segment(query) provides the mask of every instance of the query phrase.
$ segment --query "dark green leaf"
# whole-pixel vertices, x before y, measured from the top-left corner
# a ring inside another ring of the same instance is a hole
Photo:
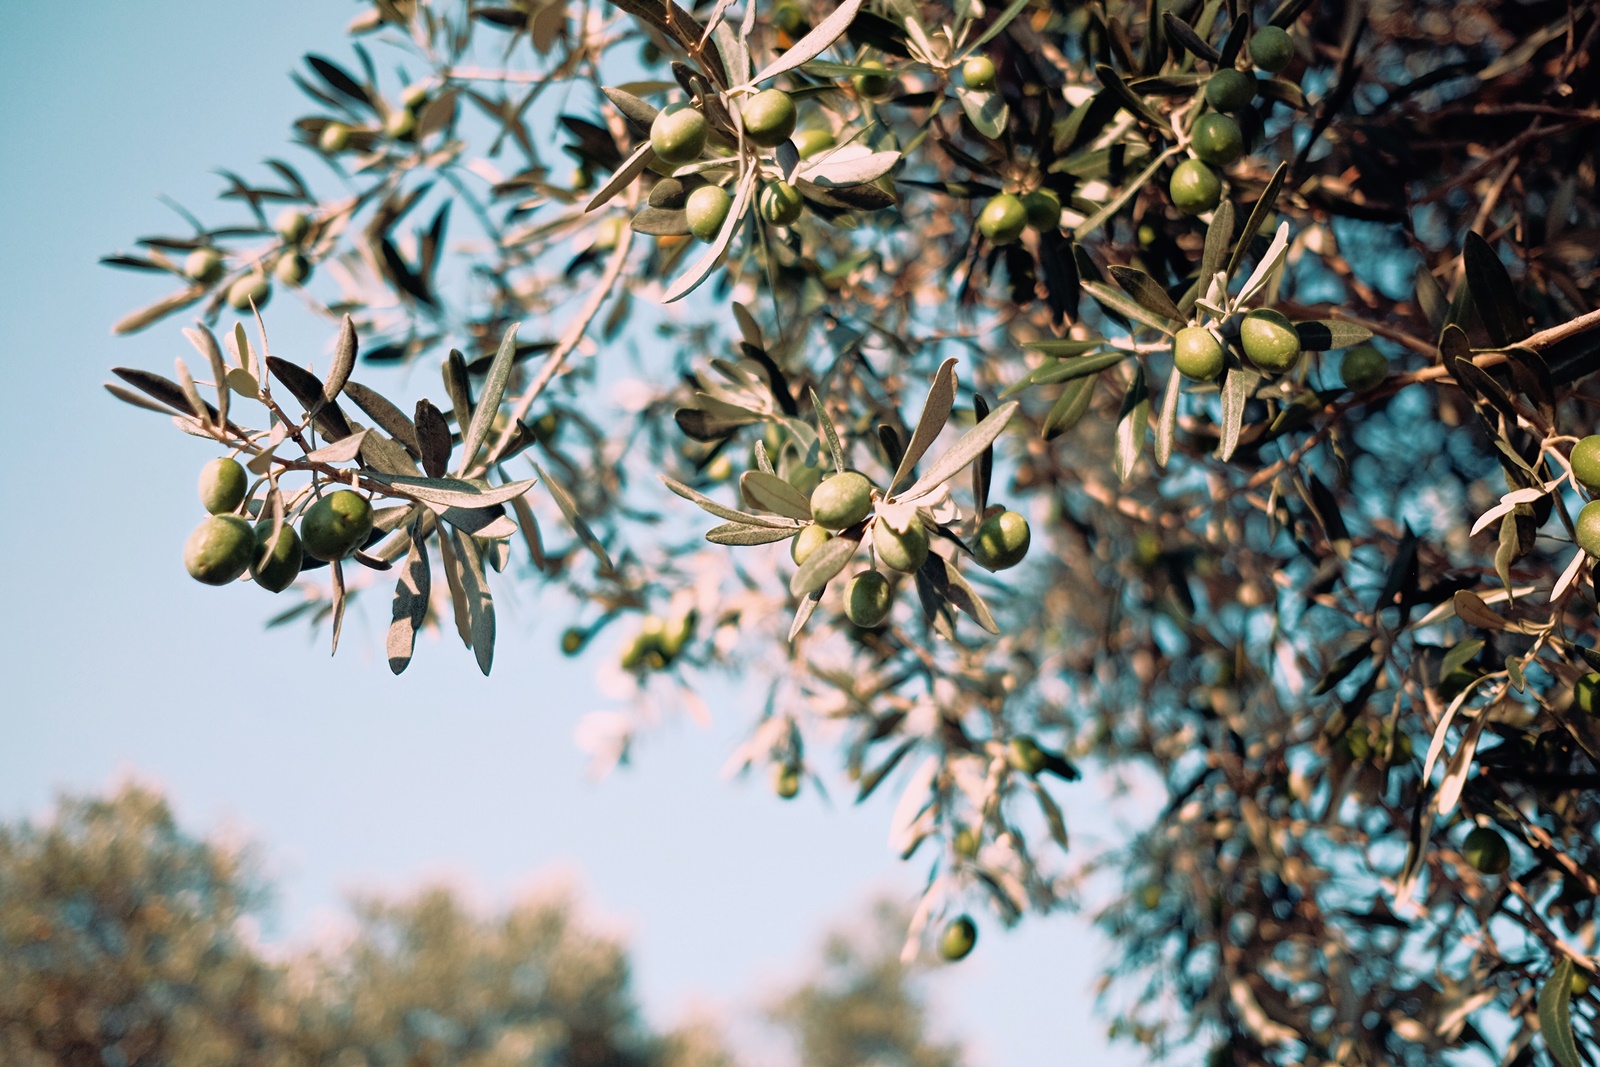
[[[1092,375],[1075,379],[1068,384],[1042,423],[1041,434],[1045,440],[1052,440],[1069,430],[1079,422],[1089,409],[1097,377]]]
[[[1525,315],[1519,303],[1509,274],[1498,256],[1483,238],[1474,231],[1466,235],[1463,253],[1466,278],[1481,320],[1494,345],[1498,347],[1505,347],[1527,338],[1530,334]]]
[[[1363,663],[1371,659],[1371,638],[1366,638],[1358,645],[1347,651],[1330,665],[1311,691],[1311,696],[1321,696],[1331,691]]]
[[[1188,23],[1177,17],[1170,11],[1164,11],[1163,16],[1163,23],[1170,38],[1180,44],[1185,51],[1214,66],[1220,63],[1221,56],[1212,46],[1202,39]]]
[[[1181,322],[1186,318],[1158,283],[1144,272],[1133,268],[1113,265],[1109,271],[1120,288],[1137,302],[1143,308],[1159,318]]]
[[[1157,464],[1164,467],[1168,464],[1174,444],[1176,423],[1181,393],[1182,375],[1175,366],[1171,371],[1162,399],[1162,403],[1158,419],[1154,454]]]
[[[912,437],[888,486],[888,492],[893,493],[900,482],[911,474],[918,462],[942,430],[953,408],[956,386],[954,367],[957,361],[952,358],[944,361],[936,373]]]
[[[740,479],[741,495],[747,506],[759,511],[780,515],[791,519],[808,521],[812,518],[809,502],[802,493],[780,477],[757,470],[745,471]]]
[[[452,436],[444,416],[430,401],[423,399],[416,402],[414,423],[420,460],[425,474],[429,477],[441,477],[449,470],[449,459],[452,448]]]
[[[860,803],[868,798],[895,767],[918,743],[920,738],[911,737],[901,742],[880,765],[863,773],[860,780],[856,802]]]
[[[1344,348],[1367,341],[1372,337],[1371,331],[1356,324],[1340,320],[1309,320],[1294,323],[1303,350],[1324,351]]]
[[[1562,955],[1542,987],[1537,998],[1537,1012],[1540,1023],[1540,1031],[1550,1055],[1563,1067],[1582,1067],[1583,1062],[1577,1048],[1572,1027],[1570,1010],[1571,990],[1574,966],[1570,957]]]
[[[1136,362],[1134,377],[1124,396],[1116,430],[1116,441],[1113,466],[1120,479],[1125,482],[1131,477],[1148,433],[1150,403],[1143,366]]]
[[[1163,136],[1170,132],[1164,126],[1159,116],[1154,113],[1142,99],[1131,90],[1113,68],[1105,64],[1098,64],[1095,69],[1100,80],[1107,90],[1134,116],[1150,126]]]

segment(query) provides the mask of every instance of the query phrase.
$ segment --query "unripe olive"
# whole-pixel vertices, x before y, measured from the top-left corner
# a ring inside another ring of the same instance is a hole
[[[1390,366],[1388,359],[1372,345],[1360,345],[1346,351],[1341,361],[1340,372],[1342,384],[1348,389],[1357,393],[1369,391],[1381,385],[1388,377]]]
[[[1576,531],[1576,542],[1581,549],[1592,556],[1600,557],[1600,501],[1589,501],[1580,511],[1575,523]]]
[[[942,934],[939,947],[941,956],[946,960],[952,962],[958,961],[970,954],[976,944],[977,932],[975,925],[969,917],[963,915],[948,924]]]
[[[775,180],[767,183],[763,186],[758,198],[758,207],[763,218],[772,225],[787,226],[798,220],[803,212],[803,200],[801,194],[793,185],[781,180]]]
[[[1257,31],[1250,40],[1250,54],[1252,62],[1260,69],[1269,73],[1278,73],[1287,68],[1293,59],[1294,51],[1292,40],[1287,32],[1280,27],[1268,25]]]
[[[1270,308],[1261,308],[1248,313],[1240,325],[1240,340],[1245,354],[1256,367],[1269,372],[1282,372],[1290,369],[1298,362],[1302,351],[1299,337],[1292,323],[1282,313]]]
[[[400,108],[391,111],[385,119],[384,128],[384,133],[392,139],[403,140],[410,138],[416,129],[416,114],[407,108]]]
[[[1062,210],[1059,195],[1053,190],[1046,188],[1040,188],[1025,194],[1021,199],[1026,215],[1027,227],[1040,232],[1053,231],[1059,229]]]
[[[206,463],[199,476],[198,487],[200,501],[208,512],[214,514],[230,513],[236,511],[244,499],[248,486],[248,476],[244,467],[233,458],[215,458]]]
[[[874,569],[854,576],[846,587],[845,599],[847,616],[856,626],[869,629],[880,626],[888,618],[893,606],[892,590],[889,580],[882,574]]]
[[[1225,362],[1223,347],[1209,330],[1203,327],[1191,326],[1179,330],[1174,339],[1173,352],[1174,364],[1183,375],[1194,380],[1209,381],[1218,377],[1224,368]]]
[[[235,280],[227,291],[227,299],[230,306],[237,311],[250,311],[252,304],[258,309],[264,307],[270,298],[270,284],[264,274],[253,273]]]
[[[887,67],[880,60],[868,59],[855,64],[859,67],[868,68],[873,72],[856,74],[852,79],[853,86],[858,94],[869,99],[876,99],[887,95],[892,80],[887,71]],[[885,73],[876,73],[881,70]]]
[[[1503,873],[1509,868],[1511,860],[1509,846],[1499,832],[1489,827],[1480,826],[1474,828],[1463,841],[1460,851],[1464,860],[1481,873],[1496,875]]]
[[[720,186],[708,185],[696,189],[688,197],[685,207],[688,224],[692,233],[703,241],[709,242],[715,240],[728,216],[731,206],[731,198]]]
[[[798,769],[791,765],[783,764],[774,767],[773,778],[774,791],[782,799],[788,800],[793,798],[798,794],[800,787],[800,775]]]
[[[372,508],[366,498],[350,490],[338,490],[320,498],[307,509],[301,524],[301,539],[306,552],[317,559],[331,562],[348,557],[364,544],[372,528]]]
[[[872,510],[871,484],[865,476],[855,471],[847,471],[825,478],[810,495],[810,505],[814,521],[831,530],[848,528],[864,520]]]
[[[309,276],[311,269],[310,261],[303,255],[297,252],[281,257],[274,268],[274,276],[285,285],[292,287],[300,287]]]
[[[650,136],[651,145],[657,158],[668,164],[680,165],[695,161],[702,154],[707,138],[708,126],[703,115],[690,104],[679,102],[662,109],[653,121]]]
[[[1218,111],[1229,112],[1237,111],[1248,105],[1255,95],[1255,79],[1246,73],[1230,68],[1225,68],[1215,72],[1207,82],[1205,94],[1207,102]]]
[[[799,5],[788,0],[781,0],[770,10],[769,19],[772,26],[783,33],[792,36],[804,23],[804,13]]]
[[[301,210],[293,207],[287,207],[276,217],[274,228],[287,243],[296,244],[303,240],[309,230],[310,220]]]
[[[1243,134],[1238,122],[1226,114],[1211,113],[1201,117],[1196,123],[1193,131],[1192,146],[1197,156],[1206,163],[1213,166],[1226,166],[1236,161],[1243,153]]]
[[[1028,217],[1026,208],[1019,198],[1011,194],[1001,194],[987,201],[979,216],[978,229],[994,245],[1004,245],[1017,241],[1027,225]]]
[[[319,136],[318,143],[320,148],[324,153],[333,154],[341,152],[347,147],[351,131],[350,127],[342,123],[336,122],[331,122],[323,128]]]
[[[1005,511],[986,520],[979,527],[972,546],[974,556],[981,565],[992,571],[1007,569],[1020,563],[1027,553],[1031,539],[1031,531],[1025,518],[1014,511]]]
[[[625,225],[622,219],[615,216],[611,216],[602,220],[596,229],[593,247],[600,251],[608,251],[615,248]]]
[[[788,140],[795,128],[797,117],[797,110],[791,95],[779,89],[766,89],[747,99],[740,108],[746,138],[763,147],[774,147]]]
[[[801,159],[808,159],[832,148],[836,142],[831,130],[819,126],[796,130],[791,139]]]
[[[915,572],[927,559],[930,549],[930,538],[926,527],[919,521],[914,521],[908,530],[902,532],[894,530],[880,519],[875,525],[873,537],[873,547],[879,560],[894,570],[908,573]]]
[[[980,849],[981,841],[978,832],[969,827],[962,827],[955,835],[952,843],[954,851],[960,856],[969,859],[976,857]]]
[[[1198,159],[1186,159],[1175,168],[1169,184],[1169,192],[1175,206],[1184,214],[1199,215],[1215,209],[1221,200],[1221,182],[1216,173],[1205,163]]]
[[[255,549],[250,566],[250,572],[257,585],[273,593],[281,592],[295,581],[302,569],[304,552],[300,539],[294,528],[286,522],[281,526],[278,539],[274,542],[272,538],[272,522],[264,519],[254,527]]]
[[[569,656],[575,655],[582,650],[587,640],[587,636],[584,631],[576,627],[570,627],[563,631],[560,641],[560,648],[563,654]]]
[[[791,543],[791,556],[796,565],[803,565],[813,552],[832,539],[832,535],[821,525],[814,523],[802,528]]]
[[[202,284],[209,285],[217,281],[223,273],[223,265],[221,255],[214,248],[199,248],[191,252],[185,259],[184,272],[188,277]]]
[[[1046,754],[1033,738],[1027,735],[1016,735],[1009,741],[1009,755],[1012,766],[1026,774],[1036,775],[1045,769],[1049,759]]]
[[[995,87],[997,80],[997,71],[994,62],[985,55],[976,55],[967,59],[962,66],[962,78],[967,88],[977,91],[989,91]]]
[[[1580,485],[1591,493],[1600,493],[1600,435],[1590,435],[1583,438],[1572,448],[1569,459],[1574,477]]]
[[[425,83],[415,83],[404,88],[400,98],[403,105],[414,112],[420,110],[428,97],[429,89]]]
[[[1575,969],[1572,974],[1569,983],[1570,996],[1575,997],[1580,997],[1586,994],[1591,987],[1591,981],[1587,974]]]
[[[238,579],[250,565],[255,547],[255,538],[250,526],[245,520],[235,515],[208,515],[193,531],[186,542],[184,550],[185,567],[192,577],[205,584],[217,586],[225,585]]]

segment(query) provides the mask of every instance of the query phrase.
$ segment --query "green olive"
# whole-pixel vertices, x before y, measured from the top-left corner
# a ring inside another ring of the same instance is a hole
[[[285,523],[281,526],[277,541],[272,541],[272,522],[264,519],[254,527],[255,549],[250,566],[250,572],[257,585],[273,593],[281,592],[295,581],[302,569],[304,553],[301,541],[293,526]]]
[[[231,284],[227,293],[227,301],[233,309],[243,312],[251,311],[252,303],[257,310],[264,307],[270,298],[270,284],[265,274],[253,273],[238,279]]]
[[[237,515],[208,515],[192,532],[184,546],[184,563],[189,574],[201,583],[217,586],[226,585],[238,579],[250,565],[255,550],[255,537],[250,525]]]
[[[746,137],[759,146],[770,148],[786,142],[796,127],[797,110],[792,97],[780,89],[765,89],[745,101],[741,108],[741,116]]]
[[[199,248],[189,253],[185,260],[184,273],[190,278],[204,285],[214,284],[223,274],[223,262],[220,253],[212,248]]]
[[[1025,518],[1014,511],[1004,511],[987,519],[980,525],[973,542],[973,554],[979,564],[992,571],[1004,570],[1017,565],[1026,556],[1031,540],[1031,531]]]
[[[1036,775],[1045,769],[1048,763],[1048,756],[1032,737],[1025,735],[1016,735],[1009,741],[1009,758],[1013,767],[1029,775]]]
[[[1001,194],[987,201],[979,216],[978,227],[983,236],[996,245],[1011,244],[1019,239],[1028,222],[1027,210],[1021,199],[1011,194]]]
[[[1600,493],[1600,435],[1589,435],[1581,439],[1572,449],[1569,458],[1574,477],[1580,485],[1591,493]]]
[[[871,484],[866,477],[856,471],[847,471],[825,478],[811,494],[810,505],[814,521],[831,530],[845,529],[863,521],[872,510]]]
[[[888,618],[893,606],[892,588],[886,576],[875,570],[869,570],[855,576],[847,586],[845,594],[846,613],[851,622],[859,627],[870,629],[880,626]]]
[[[1200,215],[1215,209],[1221,200],[1221,181],[1212,168],[1199,159],[1186,159],[1175,168],[1169,184],[1169,193],[1174,204],[1181,212],[1191,215]]]
[[[704,148],[708,133],[708,126],[703,115],[690,104],[680,102],[668,106],[658,113],[652,123],[650,141],[655,154],[662,162],[673,165],[682,165],[698,159]]]
[[[801,528],[791,543],[791,557],[797,565],[803,565],[813,552],[832,539],[832,535],[821,525],[814,523]]]
[[[297,244],[304,239],[309,230],[310,220],[303,211],[293,207],[286,207],[276,218],[274,227],[283,240],[291,244]]]
[[[880,561],[894,570],[911,573],[919,569],[928,557],[930,549],[930,538],[926,527],[919,521],[914,520],[909,529],[903,532],[894,530],[880,518],[874,526],[873,547]]]
[[[314,558],[329,562],[346,558],[358,550],[365,542],[372,529],[372,508],[366,498],[350,490],[337,490],[318,499],[303,515],[300,532],[304,550]]]
[[[576,627],[570,627],[563,631],[560,641],[560,648],[563,654],[569,656],[575,655],[581,651],[587,641],[587,634],[582,630]]]
[[[1600,557],[1600,501],[1589,501],[1580,511],[1576,521],[1576,542],[1580,548],[1591,556]]]
[[[835,138],[831,130],[819,127],[811,127],[795,131],[791,139],[801,159],[809,159],[835,146]]]
[[[1481,873],[1498,875],[1509,869],[1511,856],[1508,844],[1499,832],[1490,827],[1478,826],[1469,833],[1461,845],[1460,852],[1466,862]]]
[[[1262,28],[1253,35],[1250,42],[1250,54],[1252,62],[1260,69],[1269,73],[1279,73],[1288,67],[1293,60],[1294,52],[1293,43],[1288,33],[1280,27],[1268,25]]]
[[[794,186],[783,180],[775,180],[764,184],[758,197],[758,208],[763,218],[772,225],[783,226],[791,225],[801,217],[804,208],[802,196]]]
[[[1265,371],[1279,373],[1290,369],[1299,361],[1302,351],[1299,336],[1290,320],[1275,309],[1263,308],[1248,312],[1240,326],[1240,340],[1245,354],[1255,366]]]
[[[769,12],[769,20],[772,27],[791,37],[804,25],[804,13],[800,5],[789,0],[781,0]]]
[[[217,458],[208,462],[203,468],[199,477],[198,490],[201,503],[210,514],[221,514],[235,512],[244,499],[248,486],[248,476],[244,467],[233,458]]]
[[[710,242],[717,238],[729,214],[731,207],[731,198],[720,186],[708,185],[696,189],[688,197],[685,207],[689,227],[692,233],[703,241]]]
[[[1021,199],[1027,218],[1027,227],[1039,232],[1055,231],[1059,229],[1062,209],[1059,195],[1053,190],[1046,188],[1040,188],[1025,194]]]
[[[961,68],[963,80],[967,88],[977,91],[984,92],[994,89],[997,81],[997,70],[993,61],[985,55],[976,55],[967,59]]]
[[[800,788],[800,775],[797,767],[786,764],[774,766],[773,781],[774,791],[782,799],[789,800],[797,796]]]
[[[977,932],[975,925],[969,917],[963,915],[948,924],[942,934],[939,947],[941,956],[947,961],[954,962],[963,959],[970,954],[976,944]]]
[[[274,269],[274,276],[282,283],[291,287],[300,287],[310,275],[311,269],[310,261],[303,255],[297,252],[286,255],[279,259]]]
[[[853,76],[852,83],[856,91],[860,96],[870,99],[880,99],[888,94],[891,83],[891,78],[884,63],[875,59],[867,59],[856,64],[856,66],[869,69],[870,73],[860,73]]]
[[[337,122],[331,122],[324,127],[319,135],[318,144],[323,153],[334,154],[344,151],[348,144],[351,132],[350,126]]]
[[[409,139],[414,133],[416,128],[416,114],[410,110],[403,107],[390,112],[385,120],[384,127],[385,134],[392,139],[401,140]]]
[[[1215,72],[1207,82],[1205,93],[1208,104],[1220,112],[1236,112],[1247,106],[1255,96],[1255,78],[1245,73],[1229,67]]]
[[[1192,137],[1192,146],[1199,159],[1212,166],[1227,166],[1238,160],[1243,153],[1243,133],[1237,121],[1225,114],[1211,113],[1201,117],[1195,124]]]
[[[1342,384],[1349,390],[1359,393],[1366,392],[1376,388],[1386,380],[1390,371],[1389,360],[1372,345],[1360,345],[1346,351],[1341,361],[1340,370]]]
[[[1173,350],[1174,364],[1183,375],[1194,380],[1207,381],[1216,379],[1224,369],[1225,357],[1222,345],[1208,329],[1196,325],[1179,330],[1174,339]]]

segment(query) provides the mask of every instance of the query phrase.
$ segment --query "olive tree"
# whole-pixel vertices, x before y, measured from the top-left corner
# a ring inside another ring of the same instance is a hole
[[[576,656],[604,629],[621,634],[599,672],[630,678],[637,708],[587,733],[614,758],[659,706],[697,710],[706,673],[737,670],[770,686],[737,757],[793,797],[839,762],[861,798],[894,781],[893,842],[929,873],[905,942],[964,956],[984,925],[1057,909],[1095,872],[1115,872],[1128,890],[1100,916],[1118,944],[1113,1029],[1154,1052],[1213,1048],[1219,1063],[1422,1063],[1473,1045],[1506,1062],[1582,1063],[1595,1027],[1597,684],[1594,554],[1600,552],[1600,463],[1595,441],[1597,32],[1593,6],[1550,3],[1121,2],[832,0],[735,3],[373,0],[337,59],[307,54],[295,158],[226,177],[230,220],[145,239],[109,264],[170,276],[179,287],[116,325],[125,333],[189,312],[198,376],[119,369],[112,391],[208,443],[202,520],[185,555],[195,578],[298,591],[286,611],[338,634],[351,598],[392,594],[389,666],[404,670],[420,627],[453,629],[487,674],[496,644],[494,589],[521,581],[576,609],[561,650]],[[1155,773],[1170,802],[1116,855],[1072,854],[1059,797],[1085,760],[1109,774]],[[334,338],[317,371],[269,352],[265,305],[293,295],[327,318]],[[441,390],[403,409],[366,382],[401,361],[441,366]]]

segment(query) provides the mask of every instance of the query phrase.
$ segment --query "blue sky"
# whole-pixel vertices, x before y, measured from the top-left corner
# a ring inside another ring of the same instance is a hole
[[[809,963],[825,928],[858,917],[874,892],[913,897],[923,869],[897,862],[885,845],[892,792],[859,808],[807,798],[783,805],[758,780],[725,782],[718,772],[759,699],[733,690],[712,695],[713,726],[670,724],[646,737],[631,769],[592,783],[572,734],[579,715],[594,708],[592,659],[565,660],[555,652],[562,622],[523,594],[504,616],[493,679],[484,680],[460,648],[428,640],[407,675],[394,680],[381,660],[382,633],[358,613],[335,660],[299,627],[262,631],[275,605],[247,586],[210,590],[183,576],[180,545],[199,515],[193,481],[210,451],[157,417],[117,404],[99,388],[114,363],[166,371],[186,348],[175,320],[126,340],[110,337],[109,323],[162,293],[159,281],[96,266],[96,257],[181,225],[157,197],[165,194],[217,220],[215,167],[246,168],[287,149],[287,125],[304,107],[286,73],[308,49],[343,55],[343,27],[356,6],[304,0],[262,6],[174,0],[131,4],[0,6],[0,131],[9,158],[0,171],[0,376],[0,484],[9,513],[0,527],[0,559],[10,560],[0,646],[7,693],[0,746],[0,818],[43,813],[58,790],[101,790],[128,774],[163,786],[190,828],[231,832],[257,841],[280,896],[265,935],[291,941],[316,935],[352,889],[403,889],[442,875],[491,904],[556,875],[577,881],[593,914],[628,936],[646,1015],[669,1026],[697,1003],[728,1017],[747,1013]],[[975,1064],[1137,1063],[1130,1050],[1106,1051],[1089,1003],[1103,945],[1079,917],[1063,916],[1005,933],[986,922],[977,954],[933,979],[938,1025],[970,1046]],[[281,297],[268,316],[277,353],[318,359],[331,330]],[[1087,783],[1063,798],[1078,836],[1093,839],[1102,790]]]

